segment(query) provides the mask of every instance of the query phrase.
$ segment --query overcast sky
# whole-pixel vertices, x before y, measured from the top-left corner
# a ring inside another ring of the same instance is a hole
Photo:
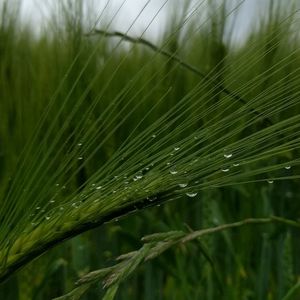
[[[84,3],[96,5],[94,11],[95,15],[99,15],[107,2],[109,2],[106,12],[110,12],[110,16],[124,3],[114,23],[114,29],[122,31],[126,31],[133,21],[137,16],[144,6],[148,3],[145,9],[133,26],[132,32],[138,33],[143,31],[147,26],[155,14],[160,10],[158,15],[153,22],[147,32],[147,35],[156,36],[162,31],[163,25],[167,17],[172,11],[176,7],[176,3],[184,0],[169,0],[167,4],[162,8],[163,5],[166,0],[105,0],[85,0]],[[236,4],[242,2],[244,3],[239,8],[237,21],[234,32],[235,40],[241,40],[249,30],[249,26],[254,22],[263,4],[267,2],[267,0],[232,0],[231,2]],[[60,0],[53,1],[49,0],[22,0],[22,8],[23,16],[33,24],[35,28],[41,27],[44,21],[49,19],[49,6],[52,6]],[[194,5],[201,4],[204,0],[190,0]],[[203,4],[199,9],[199,11],[203,8]]]

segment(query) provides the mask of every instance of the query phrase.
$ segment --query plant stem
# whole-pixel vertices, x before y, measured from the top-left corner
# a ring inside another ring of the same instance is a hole
[[[187,63],[174,53],[164,50],[147,40],[143,38],[139,37],[140,38],[135,38],[119,31],[115,31],[111,32],[98,29],[96,29],[91,32],[86,34],[86,36],[89,36],[98,34],[102,35],[106,37],[118,37],[122,39],[131,43],[144,45],[156,52],[165,56],[174,61],[184,68],[201,77],[205,80],[208,81],[212,80],[215,85],[219,87],[221,91],[235,100],[243,104],[247,104],[247,101],[237,94],[229,90],[218,82],[209,77],[198,69],[192,65]],[[262,113],[254,109],[250,108],[248,110],[257,116],[262,116]],[[272,120],[266,117],[262,118],[269,126],[273,124]]]

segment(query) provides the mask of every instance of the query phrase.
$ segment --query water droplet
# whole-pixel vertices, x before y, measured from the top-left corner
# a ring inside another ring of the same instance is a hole
[[[174,147],[174,151],[176,151],[180,150],[180,147],[178,146],[176,147]]]
[[[64,207],[60,207],[61,212],[63,209],[64,211]]]
[[[177,172],[176,167],[172,167],[174,168],[170,169],[170,174],[174,175],[178,173],[178,170]]]
[[[285,166],[286,171],[287,170],[291,169],[291,166],[289,165],[287,166]]]
[[[196,196],[197,196],[197,192],[190,192],[186,193],[187,196],[191,198],[192,198]]]
[[[137,180],[144,178],[143,177],[142,173],[137,173],[139,174],[135,174],[137,175],[135,176]]]
[[[100,190],[102,187],[103,186],[98,186],[97,185],[96,190]]]
[[[270,184],[274,183],[274,180],[269,179],[266,181]]]
[[[189,183],[182,183],[177,185],[181,188],[182,188],[186,187],[188,184]]]
[[[233,154],[231,153],[224,153],[224,158],[228,159],[232,157]]]
[[[221,169],[223,173],[224,172],[228,172],[230,169],[227,167],[225,167]]]
[[[139,180],[143,178],[143,174],[142,171],[140,171],[134,175],[133,180],[135,181]]]
[[[78,159],[79,160],[83,160],[83,156],[79,156]]]
[[[45,219],[48,220],[50,219],[50,216],[46,216]]]
[[[76,144],[80,147],[82,146],[82,142],[78,142],[80,143]]]
[[[199,137],[198,136],[194,136],[194,138],[196,141]]]
[[[234,163],[233,166],[236,167],[240,165],[239,163]]]
[[[55,199],[54,201],[53,199],[48,202],[53,204],[54,202],[55,204]]]
[[[37,206],[39,207],[36,207],[36,210],[38,210],[42,207]]]
[[[155,138],[156,138],[156,135],[154,134],[150,137]]]
[[[56,187],[60,187],[58,186],[61,184],[57,183],[55,185]]]
[[[155,201],[157,198],[158,197],[155,196],[151,197],[147,197],[147,201],[148,200],[151,202]]]

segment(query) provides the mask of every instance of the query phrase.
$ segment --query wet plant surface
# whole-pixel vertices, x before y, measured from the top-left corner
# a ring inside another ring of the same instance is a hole
[[[300,295],[299,171],[300,121],[299,106],[300,84],[299,70],[300,66],[297,0],[294,5],[270,0],[256,26],[250,28],[241,41],[234,40],[234,20],[243,6],[243,1],[193,1],[178,6],[176,15],[170,14],[160,38],[154,39],[146,31],[153,26],[150,20],[141,34],[113,27],[122,10],[113,12],[108,4],[100,10],[89,10],[79,1],[60,2],[59,8],[40,33],[20,21],[18,12],[9,1],[1,2],[0,46],[0,269],[0,299],[115,299],[298,299]],[[164,9],[171,10],[173,4],[161,0],[160,8],[153,13],[147,1],[137,16],[152,13],[153,23]]]

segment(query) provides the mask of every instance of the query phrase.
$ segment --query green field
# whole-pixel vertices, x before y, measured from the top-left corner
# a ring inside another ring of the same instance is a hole
[[[257,6],[257,18],[238,40],[233,35],[239,24],[237,20],[243,1],[177,1],[177,10],[170,10],[166,24],[156,39],[148,31],[155,25],[150,22],[139,34],[115,26],[119,13],[108,5],[99,10],[87,10],[81,0],[60,1],[40,31],[22,21],[18,2],[2,0],[0,4],[0,300],[52,299],[65,295],[62,299],[153,299],[300,300],[300,70],[299,1],[264,0],[264,8]],[[153,15],[153,23],[160,11],[150,11],[148,2],[140,13]],[[165,1],[159,1],[163,11]]]

